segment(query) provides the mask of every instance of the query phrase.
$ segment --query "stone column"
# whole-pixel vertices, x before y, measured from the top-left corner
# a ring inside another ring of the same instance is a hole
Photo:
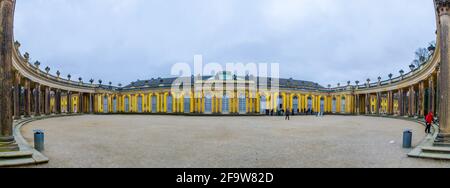
[[[435,77],[431,76],[429,79],[429,91],[430,89],[429,96],[429,100],[428,111],[431,112],[435,113],[434,111],[435,95],[434,79],[433,78]]]
[[[415,115],[416,109],[416,101],[415,97],[416,93],[413,85],[412,87],[411,85],[410,90],[410,96],[409,94],[410,100],[410,105],[409,103],[410,109],[409,108],[410,116],[412,117],[416,115],[416,113]]]
[[[393,106],[394,102],[393,91],[389,91],[388,94],[388,108],[387,112],[388,111],[387,113],[390,115],[392,115],[394,112]]]
[[[424,86],[424,82],[420,82],[419,87],[419,103],[418,107],[419,105],[417,112],[418,110],[418,115],[419,117],[423,117],[425,114],[425,95]]]
[[[366,93],[365,100],[365,114],[370,114],[370,101],[369,96],[371,95],[367,94]],[[338,100],[340,100],[339,98]]]
[[[60,91],[59,89],[55,91],[55,103],[56,111],[55,109],[56,114],[61,114],[61,89]]]
[[[14,103],[13,101],[14,113],[14,119],[17,120],[21,118],[20,111],[20,94],[21,90],[20,83],[20,75],[17,73],[15,73],[14,78],[14,86],[13,97]]]
[[[357,93],[355,101],[356,113],[358,115],[360,115],[360,95],[358,94]]]
[[[93,97],[91,92],[89,95],[89,113],[93,113]]]
[[[449,98],[450,86],[449,87],[450,79],[450,64],[449,66],[450,55],[450,0],[436,0],[436,6],[439,17],[438,38],[441,51],[440,56],[441,61],[440,66],[440,80],[439,87],[440,109],[440,126],[439,135],[435,142],[439,143],[450,143],[450,118],[449,114],[450,110]]]
[[[68,114],[72,113],[72,109],[71,104],[72,103],[71,100],[71,92],[69,91],[67,91],[67,112]]]
[[[25,83],[25,117],[30,117],[31,113],[31,92],[30,81],[26,80]]]
[[[39,83],[35,83],[35,90],[34,94],[36,95],[34,95],[35,107],[34,105],[35,109],[35,116],[39,116],[41,115],[40,112],[40,99],[41,87]]]
[[[57,90],[53,90],[54,94],[53,98],[54,96],[54,102],[53,109],[52,110],[54,114],[55,114],[59,113],[57,111]]]
[[[12,117],[13,111],[12,106],[13,101],[11,100],[13,83],[12,61],[13,45],[13,26],[14,14],[15,0],[0,0],[0,152],[17,151],[19,150],[19,148],[15,141],[13,134],[13,122]]]
[[[45,104],[44,108],[45,106],[44,111],[45,115],[50,115],[50,89],[49,87],[45,87],[45,98],[44,100]]]
[[[400,112],[400,116],[404,116],[404,98],[403,89],[399,89],[398,93],[399,97],[398,102],[398,107]]]
[[[377,97],[377,101],[376,103],[377,107],[376,112],[377,115],[381,115],[381,108],[380,110],[381,106],[381,93],[379,92],[377,92],[376,97]]]
[[[84,103],[83,105],[84,102],[83,97],[83,93],[80,92],[79,95],[79,106],[78,104],[79,108],[78,106],[79,110],[79,113],[84,113]]]

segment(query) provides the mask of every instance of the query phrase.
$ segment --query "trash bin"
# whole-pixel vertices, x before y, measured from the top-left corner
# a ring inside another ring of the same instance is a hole
[[[44,151],[44,132],[41,130],[34,130],[34,146],[36,150],[42,152],[40,151]]]
[[[405,129],[403,133],[403,148],[411,148],[412,138],[412,130],[410,129]]]

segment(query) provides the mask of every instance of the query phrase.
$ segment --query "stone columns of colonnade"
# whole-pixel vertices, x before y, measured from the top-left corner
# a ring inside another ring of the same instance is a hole
[[[405,112],[404,105],[404,96],[403,89],[399,89],[398,92],[398,104],[399,114],[400,116],[404,116],[404,110]]]
[[[370,94],[366,94],[365,97],[365,114],[371,114],[369,113],[370,111],[370,98],[369,100]]]
[[[381,98],[382,100],[381,96],[381,92],[377,92],[376,95],[376,113],[377,115],[381,115]]]
[[[408,101],[409,109],[408,107],[409,115],[411,117],[415,116],[415,91],[414,86],[410,86],[409,91]]]
[[[41,92],[41,85],[39,83],[35,83],[34,100],[35,101],[34,104],[35,104],[34,106],[35,114],[33,115],[38,116],[40,116],[41,115],[40,110],[40,104],[41,106],[40,100],[41,96],[40,98]]]
[[[61,90],[57,89],[55,92],[55,105],[54,103],[55,109],[55,113],[57,114],[61,114]]]
[[[45,91],[44,96],[45,96],[44,101],[44,111],[45,115],[50,115],[51,112],[50,107],[50,100],[51,98],[50,93],[50,89],[49,87],[45,87]]]
[[[441,51],[440,56],[441,61],[440,64],[440,71],[439,89],[440,111],[440,128],[438,137],[436,139],[436,143],[440,144],[443,143],[450,144],[450,118],[449,114],[450,110],[449,98],[450,86],[449,87],[450,79],[450,64],[449,66],[450,57],[450,0],[436,0],[436,6],[439,17],[439,22],[440,22],[438,31],[439,33],[438,38]]]
[[[18,72],[14,73],[14,78],[13,95],[13,107],[14,111],[13,116],[14,114],[14,119],[17,120],[21,118],[20,111],[20,94],[21,90],[20,81],[21,77],[20,76]]]
[[[30,117],[31,115],[31,94],[32,90],[31,88],[31,84],[29,80],[25,80],[25,98],[24,96],[25,100],[25,117]]]
[[[66,104],[67,108],[67,112],[68,114],[72,113],[72,95],[70,91],[67,91],[67,96],[66,94],[67,100],[67,106]]]
[[[355,113],[358,115],[360,115],[360,95],[358,94],[356,94],[355,101],[355,105],[356,109],[355,107]]]
[[[435,113],[435,93],[434,80],[434,76],[431,76],[429,79],[429,88],[430,92],[429,93],[429,97],[428,102],[429,100],[428,107],[428,112],[432,112]]]
[[[419,83],[419,88],[418,92],[419,90],[418,108],[417,113],[419,117],[424,117],[425,111],[425,88],[424,83],[423,81]]]
[[[12,117],[13,113],[13,102],[11,98],[12,94],[13,82],[12,61],[13,45],[13,26],[14,14],[15,0],[0,0],[0,152],[17,151],[19,150],[19,148],[15,141],[13,134],[13,121]]]
[[[93,96],[91,92],[89,95],[89,113],[93,113]]]
[[[83,99],[84,94],[80,92],[79,95],[79,101],[78,99],[79,103],[78,101],[79,105],[78,103],[79,109],[79,113],[84,113],[84,97]]]
[[[393,91],[389,91],[388,94],[387,98],[388,97],[387,101],[388,99],[388,103],[387,114],[389,115],[393,115],[394,113],[394,98],[393,94],[394,95]]]

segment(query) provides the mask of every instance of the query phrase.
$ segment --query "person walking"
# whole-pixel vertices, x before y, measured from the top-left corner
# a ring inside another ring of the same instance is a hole
[[[431,134],[431,126],[434,120],[434,117],[432,112],[429,112],[427,116],[425,118],[426,126],[425,133],[430,134]]]
[[[289,110],[286,110],[286,114],[285,112],[286,115],[285,120],[290,120],[290,114]]]

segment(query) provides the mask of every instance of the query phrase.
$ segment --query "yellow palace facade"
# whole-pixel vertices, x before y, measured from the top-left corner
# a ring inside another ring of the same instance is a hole
[[[45,114],[80,113],[114,114],[115,113],[148,114],[225,115],[269,115],[289,112],[293,114],[319,113],[332,114],[370,114],[421,117],[430,112],[439,113],[438,87],[439,83],[439,48],[430,47],[431,56],[429,60],[418,67],[411,66],[409,72],[400,71],[396,78],[391,73],[385,81],[380,77],[374,83],[367,79],[365,84],[358,81],[350,82],[343,86],[331,87],[325,87],[313,82],[291,79],[278,79],[278,85],[277,90],[263,89],[259,88],[267,88],[267,84],[262,84],[252,76],[238,76],[225,72],[212,76],[203,76],[195,79],[191,78],[193,84],[185,86],[190,89],[175,93],[171,87],[176,78],[159,78],[147,80],[139,80],[123,87],[118,87],[102,84],[101,79],[96,85],[92,79],[87,84],[80,78],[73,80],[69,74],[66,78],[62,78],[58,70],[56,75],[50,75],[48,66],[41,71],[39,62],[29,63],[30,56],[27,52],[22,55],[19,51],[20,43],[14,42],[13,55],[13,86],[12,97],[14,118],[18,119],[22,117],[37,116]],[[204,84],[224,84],[220,89],[207,91],[201,88]],[[222,89],[227,85],[238,86],[231,89]]]
[[[229,91],[198,91],[192,85],[190,90],[186,92],[172,92],[170,86],[173,78],[165,79],[161,78],[134,82],[122,88],[115,88],[111,87],[109,92],[94,94],[94,113],[132,113],[155,114],[205,114],[226,115],[230,114],[239,115],[267,115],[280,112],[288,112],[294,114],[316,113],[337,114],[368,114],[410,116],[423,116],[430,111],[436,111],[436,102],[435,95],[436,91],[435,78],[438,72],[431,72],[426,80],[414,85],[403,88],[396,86],[396,82],[402,82],[420,72],[424,66],[433,66],[431,61],[418,68],[411,68],[411,73],[384,81],[380,79],[374,83],[368,82],[362,85],[351,85],[349,82],[347,86],[332,88],[324,88],[316,83],[290,79],[279,79],[279,90],[272,92],[268,90],[261,91],[253,88],[259,88],[258,82],[247,79],[249,76],[233,79],[212,79],[217,77],[202,77],[201,81],[206,81],[223,84],[230,84],[242,83],[247,86]],[[365,90],[394,86],[396,90],[389,90],[372,93],[361,93]],[[74,97],[72,106],[76,106],[77,99]]]

